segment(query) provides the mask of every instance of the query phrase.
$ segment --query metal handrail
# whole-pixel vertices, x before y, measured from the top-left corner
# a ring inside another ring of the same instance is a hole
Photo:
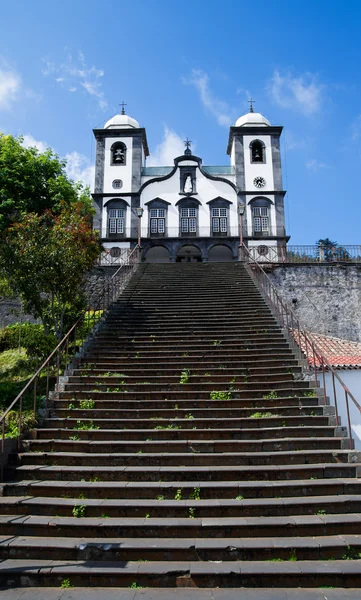
[[[129,253],[127,262],[120,266],[117,270],[105,283],[96,300],[96,303],[89,304],[48,357],[46,359],[5,411],[0,417],[1,428],[2,432],[1,453],[1,481],[3,480],[3,476],[5,453],[5,424],[6,418],[10,411],[19,403],[18,438],[18,450],[20,446],[22,427],[23,397],[33,384],[33,404],[34,418],[36,417],[37,405],[37,385],[38,379],[43,370],[47,369],[46,380],[46,388],[45,399],[49,400],[49,391],[50,371],[55,361],[56,371],[56,386],[58,386],[62,361],[65,357],[65,369],[69,363],[71,357],[70,352],[70,347],[72,340],[74,344],[74,356],[78,350],[77,341],[77,328],[82,324],[81,333],[81,340],[79,346],[80,349],[89,334],[90,328],[88,319],[86,335],[84,337],[84,328],[85,318],[87,314],[94,313],[94,326],[98,320],[104,316],[104,311],[107,310],[114,300],[118,297],[119,293],[124,286],[139,263],[140,253],[140,248],[137,246]]]
[[[348,437],[350,445],[350,449],[354,449],[354,439],[352,435],[349,402],[349,397],[361,414],[361,407],[359,403],[330,363],[305,327],[301,326],[300,322],[291,308],[284,302],[275,286],[263,268],[261,264],[254,259],[249,252],[246,246],[242,243],[242,250],[248,262],[250,274],[257,284],[265,297],[269,302],[274,314],[279,322],[289,335],[292,342],[295,342],[299,348],[306,356],[308,367],[313,369],[315,381],[315,385],[318,386],[317,372],[322,372],[323,388],[323,400],[326,405],[327,393],[327,387],[325,375],[326,370],[331,372],[332,378],[332,383],[337,423],[339,422],[339,414],[335,378],[344,390],[348,425]],[[305,351],[302,348],[302,337],[304,344]]]

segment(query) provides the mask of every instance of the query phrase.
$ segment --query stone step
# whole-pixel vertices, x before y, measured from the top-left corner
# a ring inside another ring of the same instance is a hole
[[[168,410],[170,409],[188,411],[189,408],[202,410],[209,409],[217,410],[219,409],[253,409],[268,411],[271,407],[275,408],[280,407],[298,407],[299,409],[317,407],[319,406],[320,400],[318,396],[290,397],[286,396],[259,400],[243,398],[232,399],[226,400],[226,408],[224,400],[203,399],[181,400],[175,404],[168,400],[148,400],[144,399],[140,400],[128,400],[127,396],[123,396],[121,400],[101,399],[98,394],[93,395],[93,400],[95,403],[95,410],[104,410],[108,409],[117,410],[129,409],[160,410]],[[64,416],[62,411],[66,410],[66,417],[69,413],[69,400],[54,398],[52,406],[56,411],[59,417]],[[75,406],[76,414],[82,414],[85,410],[80,408],[80,402],[75,398],[71,403]]]
[[[169,466],[185,467],[194,466],[252,466],[261,465],[266,469],[269,465],[302,464],[333,462],[347,462],[349,453],[347,450],[315,450],[252,452],[229,452],[217,453],[213,452],[195,453],[190,452],[184,453],[122,453],[111,452],[113,443],[108,442],[109,446],[108,452],[96,452],[98,442],[89,442],[88,452],[76,452],[77,442],[71,443],[73,451],[65,452],[38,452],[20,453],[19,458],[22,464],[68,465],[89,466],[136,466],[144,468],[150,466],[164,467]],[[94,448],[94,452],[89,451]]]
[[[65,391],[58,391],[58,399],[74,399],[82,400],[86,399],[103,400],[115,400],[122,401],[123,397],[127,401],[156,401],[158,398],[160,402],[168,400],[169,402],[174,404],[181,400],[194,401],[196,396],[200,400],[212,402],[211,392],[216,391],[215,399],[224,399],[225,404],[228,399],[253,400],[257,403],[256,407],[263,406],[267,398],[262,397],[272,394],[275,390],[264,390],[260,389],[246,390],[230,390],[222,386],[214,390],[202,391],[195,392],[186,388],[183,384],[179,390],[169,389],[151,391],[145,386],[139,385],[139,389],[135,389],[128,391],[125,386],[98,386],[94,387],[88,386],[82,388],[79,386],[74,386],[75,389],[69,389],[69,385],[66,385]],[[308,382],[300,382],[300,386],[293,388],[289,386],[277,389],[277,394],[279,398],[293,396],[296,398],[296,402],[303,398],[311,397],[316,397],[310,389]],[[226,397],[218,395],[222,393],[227,394]],[[269,391],[269,394],[265,394],[265,391]],[[321,393],[317,389],[316,392]]]
[[[270,498],[258,498],[239,500],[235,499],[207,499],[203,500],[187,499],[181,500],[131,499],[91,499],[82,497],[78,499],[59,497],[35,496],[8,496],[0,497],[0,515],[41,515],[70,517],[77,516],[76,510],[81,517],[103,517],[144,518],[148,517],[163,519],[221,518],[223,522],[225,518],[270,517],[279,517],[308,515],[357,514],[361,512],[361,495],[344,494],[340,495]],[[59,495],[64,488],[59,484]]]
[[[268,440],[291,439],[298,438],[302,434],[302,438],[344,438],[348,435],[346,427],[293,427],[250,429],[189,429],[185,430],[163,429],[153,430],[150,434],[149,430],[126,430],[122,429],[76,430],[80,440],[89,440],[110,439],[114,441],[137,440],[145,444],[149,442],[167,440]],[[70,433],[68,429],[48,428],[38,428],[34,439],[41,440],[55,439],[60,440],[69,440]]]
[[[252,498],[276,498],[312,496],[323,496],[349,494],[361,494],[361,481],[353,479],[339,478],[328,479],[289,481],[241,481],[182,481],[166,482],[162,481],[136,482],[123,481],[119,482],[111,481],[63,481],[45,480],[41,481],[25,480],[4,484],[3,491],[3,496],[37,496],[77,498],[83,495],[90,499],[99,498],[113,499],[117,498],[128,499],[156,499],[160,496],[167,500],[184,499],[191,499],[195,494],[200,496],[203,500],[210,499],[235,499],[239,497],[239,501]]]
[[[323,586],[328,589],[306,588],[284,588],[280,589],[262,588],[197,588],[193,587],[163,588],[158,587],[135,589],[100,587],[73,587],[69,589],[62,589],[54,587],[46,587],[42,586],[29,589],[15,587],[11,589],[2,589],[2,600],[96,600],[100,597],[104,600],[167,600],[171,598],[175,600],[359,600],[360,594],[359,589],[330,588],[330,586]]]
[[[113,537],[154,538],[158,539],[166,537],[191,539],[192,537],[217,539],[223,537],[242,538],[270,538],[279,537],[281,530],[284,538],[295,537],[361,534],[361,517],[359,513],[318,515],[304,515],[255,517],[203,518],[154,518],[146,513],[139,517],[86,517],[82,518],[41,515],[24,515],[10,512],[6,515],[0,515],[1,534],[9,536],[24,535],[29,536],[58,537],[92,537],[107,538]]]
[[[262,482],[267,486],[269,482],[282,483],[286,481],[299,483],[300,480],[316,480],[346,478],[355,478],[361,476],[361,465],[346,462],[299,464],[267,465],[267,470],[263,465],[241,466],[218,465],[204,466],[188,466],[186,470],[180,470],[175,466],[148,466],[144,467],[117,465],[106,466],[96,465],[92,466],[62,465],[47,465],[49,455],[37,464],[33,463],[17,465],[16,469],[9,467],[7,480],[14,481],[21,479],[46,480],[50,478],[55,481],[79,481],[83,479],[87,481],[96,478],[102,481],[149,482],[177,482],[177,487],[180,481],[187,482],[201,481],[208,482],[228,482],[235,481],[243,483],[247,481]]]
[[[311,396],[315,395],[308,381],[303,381],[293,380],[290,375],[289,379],[273,379],[268,383],[262,380],[242,382],[224,381],[210,381],[206,377],[204,382],[195,381],[190,376],[188,382],[182,384],[179,376],[177,382],[171,382],[169,378],[163,377],[153,381],[135,381],[129,378],[123,378],[117,383],[113,377],[108,379],[104,378],[99,379],[93,378],[83,378],[78,381],[74,378],[70,378],[66,384],[66,391],[72,392],[93,391],[132,393],[150,393],[168,391],[186,393],[190,391],[195,396],[202,398],[214,391],[233,391],[234,395],[251,395],[257,392],[259,395],[269,395],[271,389],[273,393],[283,390],[302,395],[305,391]]]
[[[271,417],[272,411],[264,413],[263,418],[239,418],[235,416],[231,418],[208,418],[180,419],[150,418],[146,419],[136,418],[122,419],[121,425],[123,429],[143,429],[149,432],[158,430],[162,428],[176,429],[191,429],[198,428],[203,429],[219,427],[223,429],[230,429],[235,427],[244,428],[256,428],[263,427],[270,428],[274,427],[279,428],[284,427],[327,426],[336,426],[336,417],[323,415],[299,416],[277,415]],[[65,419],[47,419],[46,422],[51,428],[67,428],[73,431],[75,426],[80,428],[84,424],[87,428],[119,429],[119,422],[113,420],[89,419],[88,422],[85,418],[79,425],[79,420],[76,415]],[[324,410],[329,409],[333,411],[335,407],[324,407]]]
[[[163,360],[153,357],[151,363],[154,368],[175,368],[180,369],[185,368],[199,368],[201,363],[204,369],[228,369],[230,370],[235,368],[244,369],[252,368],[256,363],[263,368],[268,368],[284,366],[291,367],[298,366],[298,362],[290,349],[286,352],[283,351],[277,355],[273,355],[269,358],[266,356],[259,356],[257,361],[256,356],[249,352],[241,360],[238,356],[230,355],[226,356],[226,364],[221,359],[210,356],[205,357],[201,354],[192,354],[192,356],[186,353],[174,357],[173,360],[166,354],[163,355]],[[89,354],[79,362],[81,368],[90,369],[94,367],[107,370],[115,369],[114,363],[118,364],[116,370],[120,367],[124,368],[128,367],[133,368],[143,368],[144,364],[149,367],[149,360],[141,356],[137,357],[137,360],[129,360],[130,356],[130,352],[123,352],[123,358],[119,359],[112,354],[108,358],[92,359]]]
[[[277,375],[280,373],[297,374],[302,372],[302,367],[295,363],[292,367],[288,367],[280,362],[274,366],[251,367],[242,368],[238,367],[234,368],[227,367],[220,370],[219,365],[210,367],[207,372],[206,367],[193,366],[191,373],[193,377],[204,377],[205,375],[212,378],[217,377],[220,373],[229,380],[235,375],[241,378],[243,377],[252,378]],[[89,368],[80,364],[78,368],[72,369],[73,377],[79,377],[91,375],[93,377],[118,377],[125,373],[130,377],[149,376],[179,376],[182,370],[177,362],[168,367],[148,368],[141,369],[132,367],[132,365],[128,365],[125,372],[120,372],[114,368],[109,369],[94,367]]]
[[[246,439],[210,440],[157,440],[152,441],[132,440],[122,441],[114,439],[109,429],[110,434],[102,439],[85,439],[77,441],[66,439],[45,439],[27,440],[24,444],[26,449],[31,452],[54,453],[63,452],[102,453],[141,454],[153,454],[198,453],[202,454],[209,453],[221,454],[226,453],[232,453],[289,452],[293,452],[313,450],[335,450],[349,449],[349,440],[344,437],[340,438],[334,437],[313,438],[307,437],[250,440]]]
[[[270,561],[274,562],[308,560],[322,561],[329,560],[346,560],[345,556],[356,557],[361,553],[361,535],[351,535],[320,536],[308,537],[244,538],[240,540],[233,538],[203,539],[175,539],[171,538],[153,539],[150,543],[148,538],[72,538],[60,537],[56,539],[47,537],[17,536],[13,539],[6,536],[0,536],[0,559],[27,559],[38,558],[44,560],[81,561],[135,561],[139,562],[154,561],[200,561]]]
[[[174,561],[167,563],[160,561],[137,562],[77,561],[42,560],[42,568],[39,569],[39,561],[28,559],[19,560],[9,559],[0,563],[0,581],[3,586],[15,586],[24,585],[39,586],[60,587],[64,579],[69,579],[72,585],[78,587],[87,586],[96,587],[108,586],[128,588],[132,586],[145,587],[164,587],[171,588],[183,586],[203,588],[222,587],[235,588],[239,587],[248,588],[261,587],[266,588],[281,587],[317,587],[326,586],[349,587],[361,587],[361,561],[306,561],[269,562],[263,561],[226,561],[220,562],[212,561]]]
[[[196,374],[188,369],[184,371],[180,370],[172,375],[163,373],[159,375],[148,373],[145,380],[139,373],[136,375],[132,375],[121,373],[110,375],[102,375],[91,373],[85,373],[82,375],[72,375],[68,377],[68,384],[93,384],[128,385],[163,384],[176,386],[180,385],[204,386],[206,388],[214,384],[245,386],[267,385],[268,388],[272,386],[272,382],[280,383],[294,381],[293,373],[289,373],[281,370],[273,374],[243,375],[224,373],[220,370],[215,374],[210,375],[209,373]],[[188,380],[182,384],[181,381],[185,374]]]

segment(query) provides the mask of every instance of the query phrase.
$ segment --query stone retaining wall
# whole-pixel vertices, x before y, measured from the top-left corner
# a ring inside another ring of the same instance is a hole
[[[311,331],[323,334],[360,342],[361,338],[361,266],[340,264],[332,265],[300,265],[291,264],[274,267],[268,274],[277,287],[285,301],[292,306],[301,323]]]

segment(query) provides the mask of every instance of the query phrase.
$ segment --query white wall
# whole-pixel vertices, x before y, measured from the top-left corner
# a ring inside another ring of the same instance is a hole
[[[337,370],[338,374],[344,383],[349,389],[359,404],[361,405],[361,370]],[[349,399],[350,416],[352,433],[355,443],[355,449],[361,450],[361,415],[359,410],[350,398]],[[341,417],[341,425],[347,427],[348,425],[347,412],[346,408],[345,393],[342,387],[335,378],[336,386],[336,392],[339,416]],[[331,404],[334,405],[334,397],[332,381],[332,376],[329,372],[325,374],[327,396],[328,394]],[[320,379],[320,384],[323,388],[323,380],[321,374]]]
[[[219,196],[231,202],[229,209],[229,223],[230,227],[238,227],[237,206],[237,195],[235,191],[231,186],[224,182],[214,181],[205,177],[197,167],[196,178],[197,176],[196,188],[198,193],[193,196],[202,203],[199,207],[199,228],[209,228],[210,224],[210,210],[207,202],[216,198]],[[170,203],[168,207],[168,228],[179,228],[179,207],[175,206],[178,201],[185,197],[179,194],[180,186],[180,179],[179,168],[174,175],[170,178],[163,181],[151,183],[144,189],[141,195],[141,206],[145,209],[144,220],[143,219],[144,227],[148,220],[148,206],[145,206],[146,203],[158,197]],[[188,163],[194,165],[193,161],[187,161],[187,163],[182,162],[183,165]]]
[[[111,137],[105,139],[105,151],[104,174],[104,193],[112,193],[131,192],[132,176],[132,149],[133,141],[132,137]],[[127,148],[126,165],[111,165],[111,156],[110,147],[116,142],[123,142]],[[123,183],[123,187],[119,190],[112,187],[112,181],[115,179],[121,179]]]
[[[255,194],[262,194],[262,190],[255,187],[253,181],[256,176],[262,176],[266,181],[265,190],[273,190],[274,188],[273,167],[272,162],[271,139],[269,135],[263,135],[255,137],[256,136],[244,135],[244,151],[245,173],[245,187],[247,191],[255,190]],[[251,163],[250,143],[257,138],[265,144],[266,162],[265,164],[261,163]]]

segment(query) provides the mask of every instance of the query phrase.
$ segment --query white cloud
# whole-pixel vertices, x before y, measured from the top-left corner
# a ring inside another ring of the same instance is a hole
[[[268,86],[268,89],[274,102],[281,107],[295,110],[308,116],[317,113],[321,107],[323,90],[325,86],[317,82],[316,75],[309,73],[304,73],[297,77],[293,77],[289,72],[283,75],[277,70],[275,70]]]
[[[284,141],[285,147],[287,151],[302,149],[306,148],[307,146],[306,139],[300,137],[295,135],[289,130],[288,131],[284,133]]]
[[[0,109],[9,109],[12,105],[18,98],[22,83],[20,75],[15,71],[4,65],[4,67],[0,69]]]
[[[80,181],[89,186],[91,190],[93,190],[95,173],[95,168],[88,157],[75,151],[66,154],[65,158],[67,162],[66,171],[68,176],[75,181]]]
[[[156,148],[154,152],[150,154],[148,161],[148,166],[166,166],[174,164],[174,158],[183,154],[185,148],[183,140],[177,133],[165,126],[164,127],[164,136],[162,141]],[[194,152],[194,145],[192,149]]]
[[[34,147],[38,149],[41,153],[45,151],[49,146],[46,142],[37,140],[32,136],[29,134],[27,134],[23,136],[23,146],[27,148],[32,147]]]
[[[193,85],[199,94],[201,102],[206,110],[215,117],[219,125],[228,127],[232,124],[232,119],[229,115],[230,109],[227,103],[216,98],[211,91],[209,85],[209,77],[203,70],[193,69],[190,78],[181,78],[184,85]]]
[[[319,161],[315,159],[311,159],[306,162],[306,168],[315,173],[317,173],[321,170],[323,169],[327,169],[332,168],[327,164]]]
[[[356,117],[352,124],[352,137],[353,141],[358,141],[361,137],[361,114]]]
[[[90,95],[96,98],[100,108],[105,110],[107,106],[107,102],[102,89],[102,78],[104,75],[104,71],[93,66],[89,67],[86,63],[82,52],[78,52],[78,56],[74,59],[73,55],[69,52],[65,63],[58,65],[51,61],[43,60],[44,65],[41,72],[46,76],[52,76],[57,84],[65,87],[70,92],[74,92],[81,88]]]

